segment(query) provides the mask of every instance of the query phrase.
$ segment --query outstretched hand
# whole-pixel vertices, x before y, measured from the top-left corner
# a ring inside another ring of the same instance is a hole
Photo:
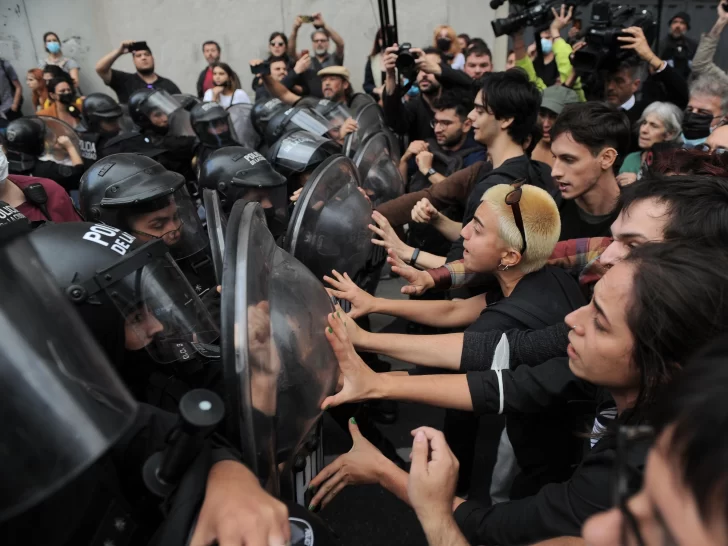
[[[388,250],[390,249],[394,250],[400,259],[407,261],[411,258],[413,249],[407,245],[399,238],[387,219],[377,211],[373,211],[372,217],[376,225],[368,225],[369,229],[379,236],[379,239],[373,238],[371,243],[384,247]]]
[[[360,330],[355,324],[353,319],[347,317],[337,305],[337,311],[328,316],[329,327],[325,331],[326,337],[335,353],[343,380],[342,389],[336,394],[325,399],[322,404],[322,409],[326,409],[346,403],[367,400],[375,397],[380,383],[380,376],[365,364],[357,353],[347,331],[352,325]]]
[[[334,288],[328,290],[329,294],[334,296],[339,299],[345,300],[351,303],[351,309],[348,315],[352,319],[356,319],[374,312],[374,301],[376,298],[357,286],[351,279],[347,273],[341,274],[332,269],[332,274],[335,278],[327,276],[323,277],[324,281]]]
[[[401,288],[401,294],[419,296],[423,294],[428,290],[434,287],[434,280],[430,274],[425,271],[422,271],[408,265],[403,260],[399,259],[393,250],[388,250],[388,256],[387,261],[391,266],[393,272],[399,275],[409,283]]]

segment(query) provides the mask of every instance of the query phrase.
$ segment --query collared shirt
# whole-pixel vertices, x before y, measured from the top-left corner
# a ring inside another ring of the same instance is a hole
[[[628,111],[633,108],[636,103],[636,99],[634,95],[632,95],[629,100],[624,103],[621,107],[622,110]]]

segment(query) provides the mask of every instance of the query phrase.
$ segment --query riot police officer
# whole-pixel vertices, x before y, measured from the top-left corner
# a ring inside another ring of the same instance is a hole
[[[56,182],[69,192],[78,188],[80,178],[85,169],[78,145],[78,137],[71,127],[56,118],[25,117],[10,122],[7,128],[6,137],[7,156],[11,173],[50,179]]]
[[[122,120],[124,112],[119,104],[111,97],[102,93],[92,93],[85,98],[83,112],[83,121],[88,131],[78,133],[81,140],[81,154],[87,168],[99,159],[115,153],[137,153],[152,157],[160,155],[164,150],[154,145],[151,140],[138,132],[122,127]]]
[[[190,121],[194,131],[200,142],[195,158],[195,162],[198,168],[203,164],[212,151],[223,147],[239,145],[235,137],[234,131],[228,114],[219,104],[212,102],[195,105],[190,112]]]
[[[286,231],[288,220],[288,200],[286,179],[274,170],[263,155],[251,149],[238,146],[232,146],[213,151],[201,167],[198,182],[201,188],[215,190],[220,196],[223,211],[228,215],[237,199],[259,202],[263,208],[269,230],[276,239]]]
[[[162,89],[143,89],[135,92],[130,96],[128,105],[130,117],[140,129],[142,134],[155,146],[165,150],[155,159],[168,169],[182,174],[189,180],[193,180],[192,162],[197,140],[188,121],[190,115],[183,107],[182,103]],[[184,118],[187,124],[175,123],[176,118]]]
[[[114,154],[98,161],[82,176],[80,190],[80,209],[87,220],[100,221],[128,232],[144,241],[160,239],[166,243],[171,253],[199,296],[212,304],[217,299],[214,272],[208,252],[208,242],[195,207],[185,186],[185,178],[181,174],[169,171],[152,159],[136,154]]]

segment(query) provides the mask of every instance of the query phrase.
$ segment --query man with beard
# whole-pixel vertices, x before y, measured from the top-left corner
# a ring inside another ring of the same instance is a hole
[[[319,72],[321,69],[338,65],[343,65],[344,59],[344,41],[339,34],[328,25],[324,21],[321,13],[315,13],[313,17],[312,23],[315,29],[311,36],[312,45],[314,56],[311,57],[311,67],[314,72]],[[295,59],[301,57],[296,51],[298,31],[303,23],[303,19],[299,16],[295,19],[293,27],[288,43],[288,53],[290,57]],[[332,39],[335,43],[336,49],[333,55],[329,53],[330,42]]]
[[[692,60],[696,52],[698,43],[685,35],[690,28],[690,23],[691,19],[689,14],[685,12],[679,12],[673,16],[669,23],[670,27],[670,31],[665,41],[665,45],[660,56],[661,58],[666,60],[681,76],[687,80],[691,73]]]
[[[461,87],[470,90],[474,82],[467,74],[453,69],[443,60],[441,52],[434,48],[419,49],[414,47],[409,51],[414,56],[417,70],[416,83],[421,93],[406,103],[402,104],[403,88],[399,87],[395,70],[399,47],[396,43],[385,50],[383,62],[386,73],[385,92],[383,98],[385,121],[399,135],[408,135],[410,142],[434,137],[432,122],[434,118],[433,101],[440,96],[443,88]]]
[[[493,71],[492,58],[491,52],[486,46],[475,44],[467,48],[465,63],[463,70],[466,74],[472,78],[475,83],[476,87],[482,87],[482,78],[485,74]]]
[[[323,98],[349,106],[350,102],[354,95],[351,85],[350,78],[350,73],[348,69],[342,66],[330,66],[319,71],[317,75],[321,80]],[[287,88],[282,82],[278,80],[270,73],[262,75],[263,82],[268,92],[274,97],[289,105],[295,105],[302,97]]]
[[[128,102],[130,96],[134,91],[147,88],[152,89],[162,89],[171,94],[177,94],[182,93],[177,85],[170,80],[156,74],[154,58],[149,48],[131,51],[130,47],[135,44],[142,44],[146,47],[146,42],[124,41],[118,48],[112,51],[98,61],[96,65],[96,71],[105,83],[115,91],[118,97],[119,103],[124,104]],[[112,66],[121,55],[132,52],[136,73],[129,73],[112,69]]]

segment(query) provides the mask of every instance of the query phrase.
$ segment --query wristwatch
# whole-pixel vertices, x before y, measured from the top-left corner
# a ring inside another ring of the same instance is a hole
[[[431,167],[428,171],[426,176],[429,178],[430,177],[438,173],[437,172],[437,171],[432,168]]]

